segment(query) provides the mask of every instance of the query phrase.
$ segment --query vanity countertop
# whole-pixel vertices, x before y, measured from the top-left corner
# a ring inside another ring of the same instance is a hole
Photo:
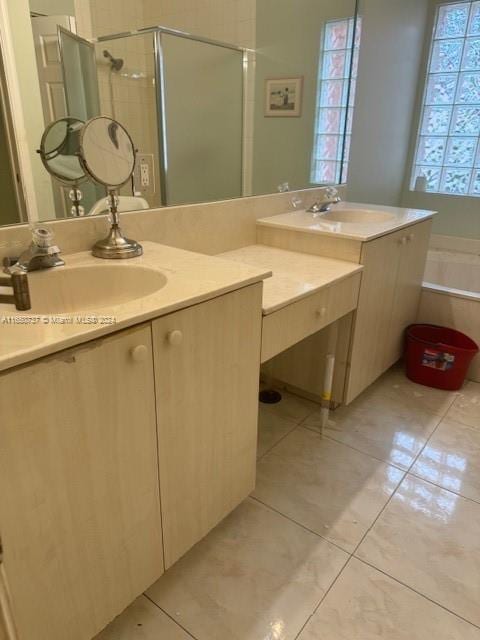
[[[58,313],[36,312],[34,295],[36,287],[48,292],[53,270],[48,270],[29,273],[30,288],[32,293],[32,311],[16,311],[12,305],[0,304],[0,371],[7,369],[117,331],[173,312],[263,280],[271,275],[270,268],[222,259],[145,241],[143,245],[144,256],[128,260],[103,260],[94,258],[89,251],[65,256],[66,266],[54,269],[65,270],[88,267],[118,269],[119,279],[114,278],[115,284],[129,274],[121,269],[132,267],[156,272],[156,277],[165,284],[153,293],[132,300],[125,296],[117,304],[108,306],[86,304],[84,308]],[[88,297],[88,278],[86,283],[82,284]]]
[[[363,266],[355,263],[286,250],[264,245],[250,245],[239,249],[219,254],[220,257],[254,266],[258,268],[271,270],[273,276],[265,281],[263,293],[263,314],[267,315],[284,307],[321,289],[341,281],[363,270]]]
[[[378,214],[385,214],[386,220],[368,221],[359,223],[352,221],[330,221],[320,213],[317,218],[311,213],[304,210],[291,212],[263,218],[257,220],[257,225],[295,231],[366,242],[433,217],[438,212],[426,210],[403,208],[347,202],[341,202],[331,207],[330,214],[345,214],[353,218],[360,217],[363,213],[373,219]]]

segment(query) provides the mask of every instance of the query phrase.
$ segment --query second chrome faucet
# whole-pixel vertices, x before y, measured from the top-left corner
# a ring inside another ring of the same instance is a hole
[[[332,187],[327,189],[326,188],[324,200],[316,202],[307,209],[307,212],[311,213],[315,215],[321,214],[330,211],[332,205],[340,203],[341,199],[336,188]]]

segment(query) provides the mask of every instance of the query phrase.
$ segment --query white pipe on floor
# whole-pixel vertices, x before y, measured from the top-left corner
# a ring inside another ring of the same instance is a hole
[[[320,414],[321,416],[321,432],[327,426],[329,415],[331,398],[332,396],[333,379],[335,362],[335,355],[331,354],[326,355],[326,364],[322,397],[322,406]]]

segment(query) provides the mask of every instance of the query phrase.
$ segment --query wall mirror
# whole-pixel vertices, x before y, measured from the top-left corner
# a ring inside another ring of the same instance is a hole
[[[361,28],[354,0],[215,0],[198,7],[194,0],[141,0],[119,3],[114,0],[0,0],[0,83],[1,87],[0,148],[2,167],[0,225],[73,216],[67,188],[47,174],[37,152],[41,132],[53,121],[67,117],[85,121],[100,115],[120,121],[131,134],[137,152],[133,178],[119,192],[128,198],[131,208],[154,208],[186,203],[203,202],[276,192],[287,181],[291,189],[346,182]],[[97,213],[105,192],[90,180],[82,184],[82,215]]]

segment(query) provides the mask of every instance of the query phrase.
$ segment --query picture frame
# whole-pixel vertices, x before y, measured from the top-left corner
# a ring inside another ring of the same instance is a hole
[[[268,78],[265,82],[265,117],[300,117],[302,109],[303,80],[303,76],[297,77]]]

